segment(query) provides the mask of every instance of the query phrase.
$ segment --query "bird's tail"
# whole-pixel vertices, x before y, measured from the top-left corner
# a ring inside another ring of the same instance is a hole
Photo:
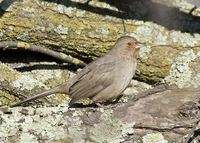
[[[22,104],[25,103],[36,100],[37,99],[47,96],[51,94],[58,93],[60,93],[60,86],[62,85],[58,86],[52,89],[48,90],[45,91],[35,95],[31,97],[19,102],[15,104],[10,106],[10,107],[14,107]]]

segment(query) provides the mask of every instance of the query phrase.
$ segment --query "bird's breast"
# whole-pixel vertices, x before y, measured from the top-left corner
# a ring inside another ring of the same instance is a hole
[[[132,61],[133,60],[126,60],[128,61],[124,62],[126,64],[121,64],[115,72],[117,72],[116,77],[115,76],[116,81],[114,81],[119,83],[120,84],[124,84],[120,87],[122,87],[122,91],[123,90],[127,87],[134,75],[136,70],[137,62],[136,60]]]

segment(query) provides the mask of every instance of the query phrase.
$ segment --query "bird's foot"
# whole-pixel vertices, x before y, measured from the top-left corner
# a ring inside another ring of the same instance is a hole
[[[109,105],[105,106],[99,103],[94,103],[99,107],[104,109],[108,109],[113,108],[117,106],[116,104],[114,105]]]
[[[200,99],[195,99],[197,100],[193,101],[199,108],[200,106]]]

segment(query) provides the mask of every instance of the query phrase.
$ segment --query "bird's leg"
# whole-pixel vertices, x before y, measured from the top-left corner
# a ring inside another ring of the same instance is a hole
[[[104,109],[108,109],[113,108],[117,106],[116,104],[114,105],[109,105],[105,106],[99,103],[94,103],[99,107]]]
[[[200,99],[195,99],[197,100],[193,101],[199,108],[200,106]]]

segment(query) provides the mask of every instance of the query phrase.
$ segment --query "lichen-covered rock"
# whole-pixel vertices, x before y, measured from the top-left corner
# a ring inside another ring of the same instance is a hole
[[[24,108],[18,107],[14,109],[9,109],[9,111],[13,115],[5,114],[0,110],[1,123],[0,124],[0,141],[3,142],[9,139],[10,141],[15,140],[15,142],[32,142],[36,143],[39,141],[37,140],[51,142],[53,141],[58,142],[77,142],[81,143],[88,142],[95,142],[99,143],[106,142],[115,143],[119,143],[126,140],[124,138],[131,134],[135,131],[133,130],[134,122],[130,123],[123,122],[113,116],[113,111],[111,110],[102,111],[102,114],[93,114],[92,110],[86,112],[88,115],[85,114],[86,110],[78,110],[68,109],[67,106],[61,105],[61,106],[49,108],[40,108],[34,109],[30,107]],[[91,122],[92,117],[98,116],[98,121],[97,118]]]

